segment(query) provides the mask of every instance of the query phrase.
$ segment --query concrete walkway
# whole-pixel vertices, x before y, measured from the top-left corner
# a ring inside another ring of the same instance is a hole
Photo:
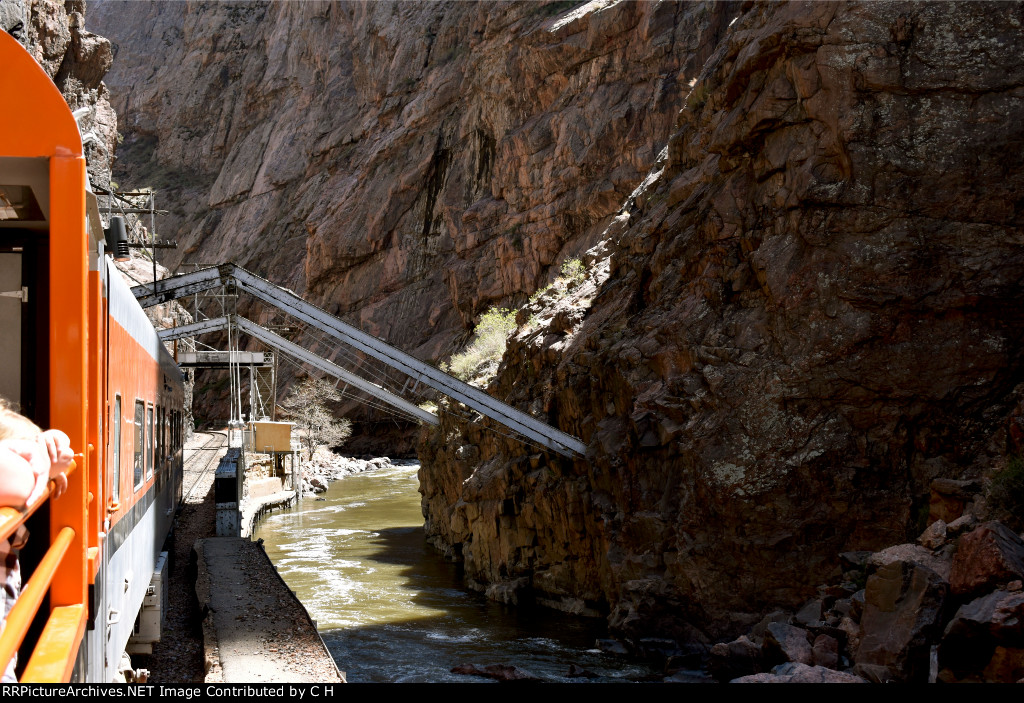
[[[196,594],[204,616],[203,625],[206,666],[206,682],[243,683],[344,683],[344,676],[337,668],[306,610],[279,576],[260,544],[239,538],[216,537],[198,540],[194,549],[197,560]]]

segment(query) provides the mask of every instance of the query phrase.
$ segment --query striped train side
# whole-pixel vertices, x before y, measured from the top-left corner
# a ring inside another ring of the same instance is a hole
[[[184,392],[180,372],[122,278],[103,252],[103,231],[95,198],[89,190],[80,134],[75,119],[57,88],[18,42],[0,32],[0,92],[7,104],[0,114],[0,294],[0,392],[40,426],[59,428],[68,434],[77,457],[66,494],[52,501],[46,496],[24,510],[0,508],[0,540],[25,521],[32,535],[21,557],[24,587],[0,634],[0,665],[17,652],[19,679],[24,682],[69,681],[109,682],[118,674],[122,652],[130,646],[145,651],[146,643],[133,638],[145,601],[164,601],[148,593],[181,496]]]

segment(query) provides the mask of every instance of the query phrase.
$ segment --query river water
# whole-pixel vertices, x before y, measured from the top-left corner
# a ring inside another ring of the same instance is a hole
[[[485,682],[489,679],[450,673],[451,668],[463,664],[511,664],[546,680],[585,682],[633,681],[651,678],[653,672],[643,664],[628,662],[593,648],[597,638],[605,636],[603,621],[570,617],[548,609],[503,607],[464,587],[456,565],[445,562],[424,540],[416,464],[409,464],[346,477],[332,483],[321,499],[304,498],[296,507],[268,515],[256,530],[278,571],[310,612],[334,658],[350,682]],[[567,677],[571,664],[591,672],[595,677]]]

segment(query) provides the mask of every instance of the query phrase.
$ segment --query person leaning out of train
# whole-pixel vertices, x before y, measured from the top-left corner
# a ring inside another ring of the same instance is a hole
[[[64,432],[54,429],[43,431],[27,418],[5,407],[0,406],[0,448],[12,453],[26,461],[32,469],[33,483],[31,492],[22,505],[14,505],[7,501],[3,504],[18,507],[34,502],[45,490],[49,481],[54,480],[54,486],[51,498],[58,498],[64,493],[67,487],[66,471],[73,459],[69,438]],[[4,494],[0,488],[0,497]]]
[[[58,430],[49,430],[38,433],[35,439],[15,438],[0,438],[0,449],[22,458],[29,466],[32,471],[32,488],[23,505],[31,504],[44,492],[50,479],[55,483],[50,498],[59,498],[67,488],[66,470],[73,459],[73,453],[70,447],[70,441],[66,434]],[[0,437],[4,432],[0,428]]]
[[[0,507],[23,509],[34,501],[44,492],[49,481],[54,480],[53,498],[59,497],[67,489],[66,471],[74,457],[66,434],[58,430],[42,431],[26,418],[0,405]],[[2,632],[8,616],[20,592],[21,580],[18,553],[27,541],[28,532],[22,524],[7,540],[0,540],[0,584],[2,592],[0,607],[0,632]],[[16,683],[16,656],[8,663],[2,677],[2,683]]]

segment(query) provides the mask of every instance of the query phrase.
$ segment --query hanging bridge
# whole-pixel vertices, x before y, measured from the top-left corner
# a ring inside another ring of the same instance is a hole
[[[136,286],[131,290],[141,305],[147,307],[212,290],[223,289],[247,293],[297,319],[331,339],[335,343],[358,351],[406,377],[405,388],[422,384],[473,409],[526,439],[568,457],[585,456],[586,445],[578,439],[539,420],[351,325],[304,300],[292,291],[274,284],[232,263],[227,263]],[[260,325],[236,314],[229,314],[158,332],[163,341],[227,330],[230,336],[243,333],[287,355],[334,377],[410,417],[436,426],[439,422],[436,414],[367,379]]]

